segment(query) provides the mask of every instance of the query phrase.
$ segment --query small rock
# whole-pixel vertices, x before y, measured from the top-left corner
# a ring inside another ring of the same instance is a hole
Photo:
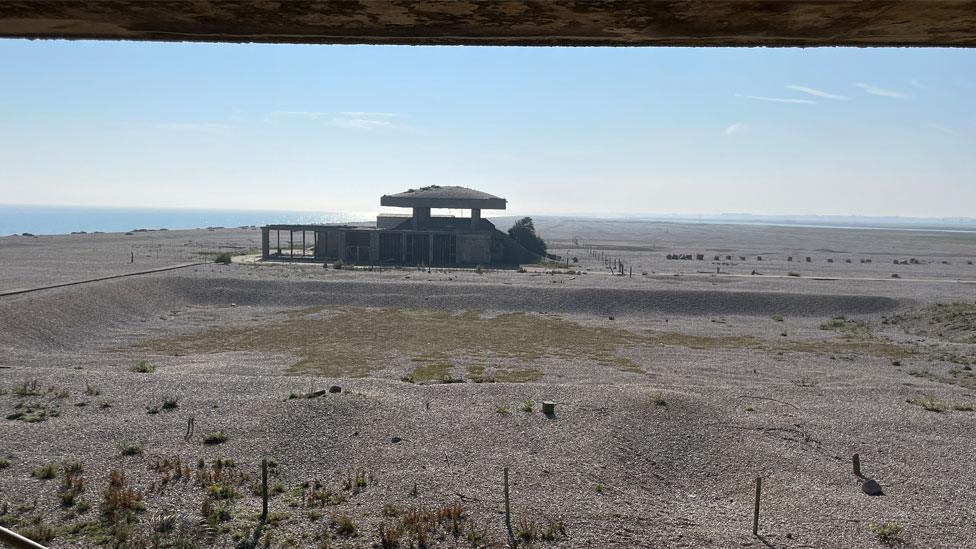
[[[391,442],[395,444],[401,442],[402,440],[400,437],[396,436],[395,436],[391,438]]]
[[[340,386],[334,385],[333,385],[329,387],[329,393],[341,393],[342,390]]]
[[[880,484],[876,480],[872,479],[866,479],[861,486],[862,491],[869,496],[884,495]]]

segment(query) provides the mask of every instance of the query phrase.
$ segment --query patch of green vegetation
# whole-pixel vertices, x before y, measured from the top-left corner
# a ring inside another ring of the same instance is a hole
[[[416,366],[410,374],[410,380],[415,383],[420,383],[441,382],[450,379],[450,371],[453,365],[448,362],[436,362]]]
[[[223,252],[216,254],[213,262],[220,264],[229,265],[232,261],[232,255],[227,252]]]
[[[667,403],[664,398],[662,393],[658,392],[651,395],[651,401],[655,406],[660,407],[666,407]]]
[[[500,404],[496,406],[496,413],[503,415],[505,415],[510,414],[510,410],[508,406]]]
[[[32,379],[23,382],[23,383],[16,386],[13,391],[13,395],[21,397],[34,396],[40,396],[41,394],[38,379]]]
[[[223,431],[217,431],[219,432],[212,433],[205,436],[203,440],[203,444],[211,445],[222,444],[228,439]]]
[[[141,360],[134,365],[130,370],[137,373],[151,373],[155,372],[155,368],[152,364],[145,360]]]
[[[880,543],[887,544],[893,544],[901,540],[901,535],[904,530],[904,526],[896,522],[891,521],[887,521],[879,525],[872,523],[868,525]]]
[[[123,456],[131,456],[140,455],[143,453],[144,449],[142,445],[138,443],[127,442],[123,442],[119,444],[120,450],[120,454]]]
[[[473,310],[460,314],[427,310],[355,310],[342,310],[323,318],[292,318],[277,324],[227,329],[212,329],[206,332],[151,341],[137,346],[167,354],[205,353],[239,351],[298,352],[300,359],[290,370],[295,373],[314,373],[335,377],[358,377],[385,366],[391,354],[418,358],[417,362],[429,362],[431,348],[439,350],[436,357],[481,357],[490,352],[499,358],[530,362],[547,357],[574,359],[584,358],[610,367],[636,372],[641,371],[632,360],[616,355],[619,347],[645,343],[647,337],[618,328],[586,327],[570,321],[549,316],[521,313],[504,314],[486,319]],[[377,345],[375,333],[384,333],[383,345]],[[438,373],[437,368],[428,368],[429,376]]]
[[[778,314],[775,314],[771,316],[771,318],[772,320],[778,322],[783,322],[784,320],[782,316]]]
[[[751,349],[775,352],[804,352],[830,354],[869,354],[894,359],[907,357],[914,352],[912,347],[869,339],[870,333],[866,326],[840,319],[838,323],[850,337],[841,341],[766,341],[750,336],[711,336],[664,332],[633,332],[620,328],[585,326],[549,315],[514,313],[485,318],[475,311],[454,314],[442,311],[350,309],[337,311],[326,317],[293,316],[282,322],[238,328],[215,328],[201,333],[159,339],[139,344],[136,348],[167,354],[180,354],[249,351],[298,353],[299,361],[290,368],[291,373],[311,373],[334,377],[360,377],[387,366],[391,355],[411,357],[411,361],[419,364],[412,379],[442,379],[450,363],[469,358],[481,359],[489,353],[499,358],[531,363],[545,358],[586,360],[627,372],[643,372],[634,361],[617,353],[623,348],[649,345],[681,347],[699,350],[728,349]],[[541,380],[543,372],[530,368],[497,369],[489,376],[483,366],[470,366],[467,371],[468,377],[477,382],[524,382]],[[375,333],[384,333],[382,344],[377,344]]]
[[[37,479],[46,480],[52,479],[56,477],[58,468],[56,464],[52,462],[53,463],[48,463],[32,471],[31,475]]]
[[[949,385],[955,385],[972,390],[976,388],[976,376],[970,371],[958,371],[954,374],[947,376],[941,375],[927,371],[913,371],[908,372],[911,376]]]
[[[57,404],[53,401],[22,401],[15,404],[13,413],[7,415],[5,419],[12,420],[17,420],[29,423],[37,423],[42,422],[51,417],[58,417],[60,414],[60,410]]]
[[[4,458],[0,458],[0,470],[10,467],[11,463],[10,459]]]
[[[522,403],[521,408],[522,411],[527,413],[531,413],[534,409],[534,403],[531,399],[527,399]]]
[[[832,330],[841,333],[844,338],[856,338],[861,339],[868,338],[872,336],[871,328],[865,323],[860,321],[847,319],[843,316],[836,316],[825,322],[820,325],[820,330]]]
[[[945,412],[947,408],[945,403],[936,399],[933,395],[930,394],[925,396],[908,400],[909,403],[917,405],[928,411],[938,413]]]

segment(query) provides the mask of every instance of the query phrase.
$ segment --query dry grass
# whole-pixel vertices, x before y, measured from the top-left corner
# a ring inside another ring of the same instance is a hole
[[[522,313],[506,314],[486,319],[473,310],[458,315],[440,311],[366,310],[341,310],[326,318],[293,317],[279,324],[233,329],[213,329],[202,333],[150,341],[138,347],[164,353],[205,353],[235,351],[295,352],[301,359],[290,369],[298,374],[308,372],[337,377],[360,377],[384,366],[392,356],[406,356],[429,363],[419,373],[420,377],[436,377],[444,373],[450,357],[482,357],[489,352],[500,359],[512,359],[529,362],[547,357],[570,359],[585,358],[604,365],[628,371],[641,371],[634,362],[616,354],[618,346],[643,344],[645,337],[619,328],[586,327],[562,319]],[[515,378],[532,374],[511,374]]]
[[[833,354],[870,354],[890,358],[903,358],[913,353],[909,347],[866,338],[856,340],[800,342],[768,342],[752,336],[711,336],[664,332],[636,333],[620,328],[586,326],[552,316],[515,313],[486,318],[476,311],[454,314],[444,311],[351,309],[338,311],[326,317],[287,313],[287,320],[276,324],[236,328],[216,328],[200,333],[153,340],[137,345],[139,349],[169,354],[184,354],[241,351],[294,352],[300,359],[289,369],[293,373],[312,373],[334,377],[363,377],[403,356],[419,364],[407,379],[415,382],[444,380],[452,367],[452,360],[474,359],[480,361],[486,356],[529,363],[546,358],[586,360],[628,372],[643,372],[634,361],[617,353],[621,348],[646,345],[683,347],[702,350],[729,348]],[[543,373],[534,369],[497,369],[488,380],[483,369],[467,369],[468,376],[475,381],[520,382],[540,380]],[[315,313],[319,309],[311,308],[300,312]]]

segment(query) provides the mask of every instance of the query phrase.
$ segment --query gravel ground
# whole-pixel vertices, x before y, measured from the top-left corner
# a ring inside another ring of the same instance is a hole
[[[976,286],[957,282],[976,275],[963,254],[972,253],[972,238],[954,234],[633,224],[626,231],[610,224],[550,222],[537,223],[550,240],[568,243],[574,237],[612,247],[623,260],[649,275],[609,277],[600,259],[578,256],[577,274],[452,271],[336,271],[318,265],[211,265],[0,298],[0,409],[5,417],[33,405],[58,415],[34,422],[0,419],[0,521],[20,532],[45,533],[54,547],[89,547],[111,532],[101,511],[111,469],[124,470],[128,482],[144,495],[145,510],[134,515],[127,546],[151,546],[154,534],[165,543],[191,537],[201,547],[233,547],[252,533],[261,499],[251,493],[263,456],[278,462],[270,477],[284,489],[269,501],[272,518],[262,532],[271,547],[378,547],[380,526],[402,523],[407,509],[438,509],[458,501],[464,509],[457,540],[444,522],[431,540],[436,547],[505,546],[502,468],[509,467],[514,529],[556,540],[534,539],[528,546],[591,547],[881,547],[870,526],[890,522],[904,527],[894,544],[908,547],[976,547],[975,347],[890,320],[938,302],[975,302]],[[521,311],[552,314],[596,330],[613,326],[642,334],[665,334],[663,342],[619,348],[643,372],[627,372],[584,359],[547,357],[526,365],[543,371],[541,382],[416,384],[400,381],[410,357],[395,357],[368,378],[338,379],[288,374],[297,352],[157,353],[135,344],[214,329],[260,327],[314,314],[310,307],[480,310],[486,315]],[[175,263],[194,253],[246,248],[257,239],[255,230],[0,238],[0,289],[79,279],[128,270],[131,238],[157,248]],[[233,458],[237,496],[227,501],[210,497],[199,481],[198,459]],[[62,472],[45,481],[31,475],[44,464],[80,461],[85,489],[76,499],[91,506],[82,513],[77,504],[62,505]],[[669,261],[662,256],[681,248],[764,256],[726,268],[741,276],[694,272],[715,269],[711,261]],[[771,272],[790,267],[782,254],[834,254],[800,278],[749,274],[758,263]],[[859,453],[864,474],[878,479],[886,495],[869,498],[851,472],[850,455]],[[756,476],[764,477],[760,539],[750,535]],[[323,508],[309,505],[307,494],[317,481],[342,497]],[[158,461],[178,458],[192,469],[191,480],[162,482],[171,472]],[[901,279],[890,279],[891,258],[914,257],[926,264],[906,265]],[[338,384],[343,392],[314,398],[288,398]],[[759,346],[708,343],[718,338],[754,337]],[[96,242],[102,256],[126,255],[101,262],[77,241]],[[228,513],[208,525],[203,514],[205,503]],[[855,258],[872,249],[872,264],[842,261],[841,250]],[[345,490],[346,478],[364,472],[366,486]],[[142,455],[121,456],[122,443],[139,443]],[[337,524],[346,515],[359,532],[345,536]],[[557,403],[554,418],[539,412],[543,399]],[[178,407],[147,414],[147,409],[178,398]],[[227,441],[204,445],[203,437],[222,430]],[[821,329],[832,316],[846,315],[839,329]],[[151,374],[131,371],[143,359],[156,368]],[[30,379],[38,395],[19,396]],[[195,434],[183,437],[191,416]]]

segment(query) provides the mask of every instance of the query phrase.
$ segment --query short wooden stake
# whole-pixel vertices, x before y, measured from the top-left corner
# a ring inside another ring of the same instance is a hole
[[[268,512],[268,463],[266,458],[262,460],[262,508],[261,521],[264,522],[267,520]]]
[[[753,528],[753,535],[756,536],[758,535],[758,529],[760,508],[761,488],[761,477],[757,477],[756,482],[756,494],[754,511]]]
[[[855,453],[852,457],[853,471],[854,475],[858,477],[862,476],[860,465],[859,454]]]
[[[504,493],[505,515],[505,521],[511,549],[515,549],[517,546],[517,542],[512,529],[510,508],[509,485],[509,471],[506,466],[504,469]]]

